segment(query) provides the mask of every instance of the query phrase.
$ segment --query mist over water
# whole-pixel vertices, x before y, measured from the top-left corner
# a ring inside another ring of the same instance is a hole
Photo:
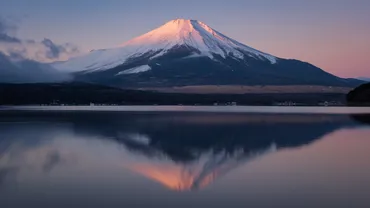
[[[323,207],[369,207],[370,180],[369,141],[370,129],[366,115],[278,114],[247,113],[243,114],[186,112],[138,112],[134,113],[114,112],[35,112],[1,112],[0,121],[0,207],[185,207]]]

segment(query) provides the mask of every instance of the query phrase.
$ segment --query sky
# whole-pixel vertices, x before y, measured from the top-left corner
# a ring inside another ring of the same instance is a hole
[[[169,21],[177,18],[194,19],[201,21],[224,34],[249,46],[282,58],[297,59],[311,63],[329,72],[342,77],[370,76],[370,22],[370,0],[364,0],[270,0],[186,0],[179,1],[173,0],[60,0],[10,0],[0,2],[0,17],[8,22],[7,34],[23,40],[29,40],[28,43],[36,42],[44,50],[48,50],[48,55],[59,55],[51,52],[63,52],[64,57],[77,51],[84,52],[97,49],[114,47],[156,28]]]

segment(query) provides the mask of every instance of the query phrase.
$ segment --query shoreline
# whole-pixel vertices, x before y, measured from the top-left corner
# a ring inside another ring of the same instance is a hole
[[[231,113],[249,113],[294,114],[336,114],[340,115],[347,114],[370,114],[370,107],[360,107],[332,106],[323,107],[325,106],[173,106],[169,105],[155,106],[147,106],[141,105],[139,106],[0,106],[0,112],[11,111],[53,111],[68,112],[91,111],[116,112],[188,112]]]

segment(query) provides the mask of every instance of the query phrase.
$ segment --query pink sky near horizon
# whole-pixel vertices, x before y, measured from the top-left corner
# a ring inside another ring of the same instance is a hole
[[[359,40],[353,40],[349,39],[348,42],[340,42],[343,40],[337,40],[333,39],[329,42],[322,40],[316,41],[318,40],[309,40],[297,42],[293,41],[287,43],[284,41],[275,41],[273,40],[265,41],[255,44],[260,46],[260,50],[266,49],[269,53],[282,58],[289,58],[298,59],[302,61],[308,62],[329,72],[341,77],[362,77],[360,76],[370,77],[370,39],[366,42]]]
[[[257,29],[252,36],[248,26],[236,25],[225,28],[232,31],[232,27],[237,28],[235,35],[231,37],[250,46],[281,58],[296,59],[307,62],[319,67],[328,72],[341,77],[370,77],[370,44],[370,27],[364,27],[360,24],[355,25],[351,23],[335,22],[327,22],[313,28],[312,25],[315,22],[309,22],[304,25],[278,25],[261,25],[253,27]],[[277,27],[285,26],[283,30],[277,29]]]

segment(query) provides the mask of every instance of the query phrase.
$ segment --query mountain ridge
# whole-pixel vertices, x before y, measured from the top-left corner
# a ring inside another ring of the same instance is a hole
[[[370,82],[370,77],[359,77],[356,79],[360,80]]]
[[[135,58],[145,54],[150,55],[151,60],[163,55],[173,48],[183,46],[194,50],[192,56],[204,56],[213,59],[215,54],[219,55],[224,58],[231,53],[231,56],[237,59],[243,59],[243,52],[248,52],[250,57],[260,58],[264,58],[268,60],[272,63],[276,63],[277,58],[266,53],[254,49],[228,37],[210,27],[201,21],[195,20],[176,19],[168,22],[158,28],[151,31],[126,42],[115,48],[95,50],[91,52],[82,60],[78,58],[74,58],[68,62],[61,62],[53,65],[61,70],[76,72],[77,71],[92,71],[105,70],[122,64],[129,59]],[[99,60],[92,65],[89,58],[93,59],[98,58]]]
[[[356,87],[363,82],[353,79],[344,79],[333,75],[309,63],[291,59],[283,59],[255,49],[228,37],[202,22],[195,20],[177,19],[168,22],[160,27],[126,42],[115,48],[94,50],[86,55],[73,58],[67,61],[54,63],[52,67],[61,72],[70,74],[74,77],[74,81],[92,83],[122,88],[178,87],[180,86],[227,85],[255,86],[260,85],[309,85],[349,87]]]

